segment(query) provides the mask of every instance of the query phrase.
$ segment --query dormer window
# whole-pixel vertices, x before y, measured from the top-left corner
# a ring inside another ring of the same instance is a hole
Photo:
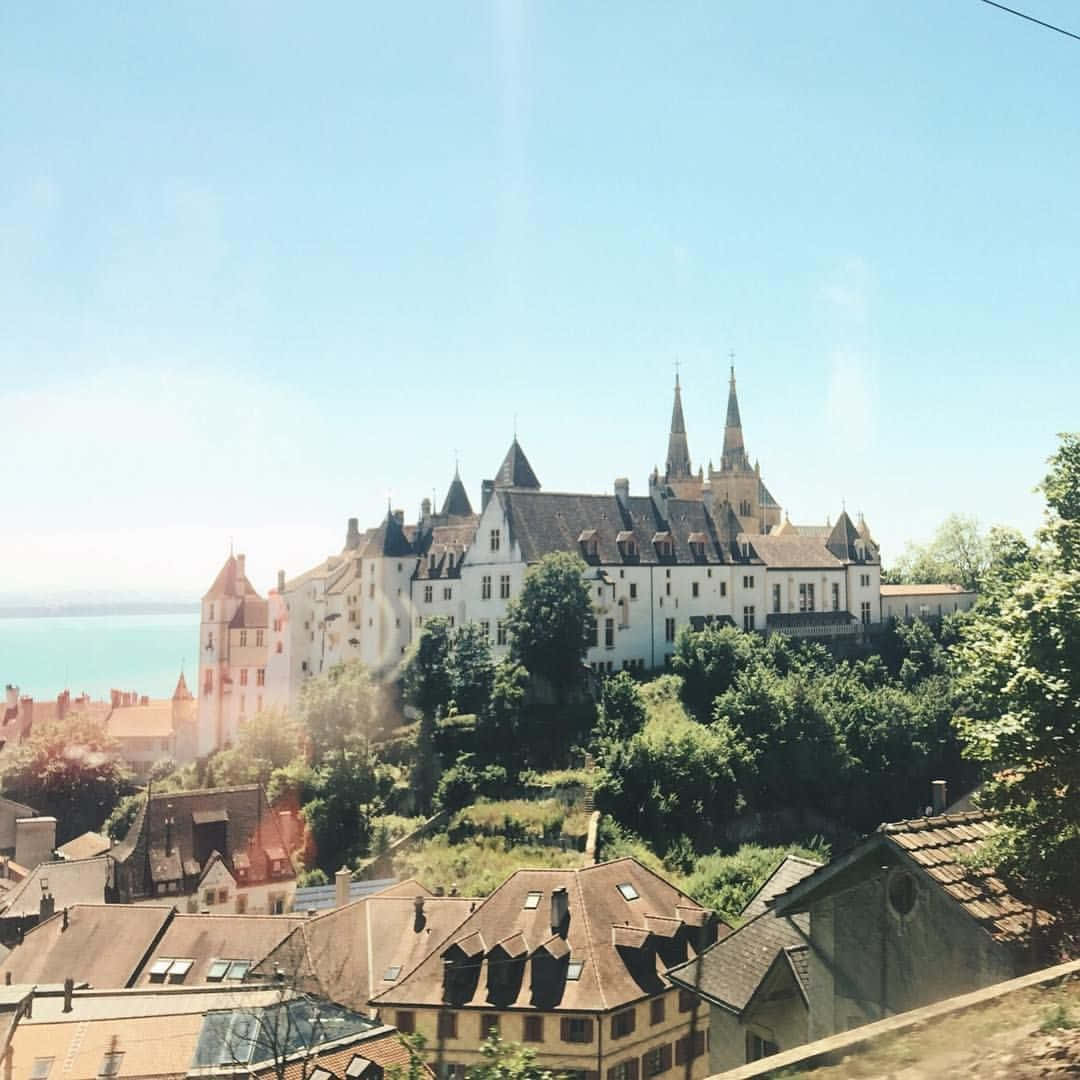
[[[654,534],[652,541],[659,557],[671,557],[673,553],[673,540],[670,532],[658,532]]]
[[[696,559],[702,559],[705,557],[706,545],[708,541],[707,535],[702,532],[691,532],[688,537],[688,542],[692,556]]]
[[[451,552],[447,554],[447,570],[453,570],[455,565],[455,555]]]
[[[578,542],[582,547],[584,556],[595,558],[598,552],[598,545],[597,530],[593,529],[587,529],[582,531],[578,538]]]
[[[616,540],[622,558],[633,558],[639,556],[638,547],[634,533],[628,530],[618,532]]]
[[[429,555],[429,561],[428,566],[429,570],[433,571],[437,568],[438,562],[437,556],[434,552]]]

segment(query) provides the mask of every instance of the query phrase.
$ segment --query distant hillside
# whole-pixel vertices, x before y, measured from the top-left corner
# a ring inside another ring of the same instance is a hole
[[[80,617],[179,614],[198,613],[200,605],[197,601],[127,601],[105,602],[77,601],[55,601],[57,602],[4,604],[0,601],[0,618]]]

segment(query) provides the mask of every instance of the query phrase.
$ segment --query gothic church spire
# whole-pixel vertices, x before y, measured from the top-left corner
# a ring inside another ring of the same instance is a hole
[[[678,373],[676,372],[675,392],[666,462],[666,480],[691,477],[691,465],[681,400],[681,392]]]
[[[730,369],[729,391],[721,467],[726,470],[750,468],[744,445],[736,388],[734,365]]]

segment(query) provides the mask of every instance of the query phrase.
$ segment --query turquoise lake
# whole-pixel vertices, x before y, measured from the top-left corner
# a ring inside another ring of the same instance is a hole
[[[111,687],[159,698],[172,696],[182,665],[190,688],[197,684],[199,613],[177,614],[38,617],[32,618],[0,618],[0,683],[17,685],[22,693],[41,699],[53,699],[66,687],[76,694],[86,690],[94,699],[107,698]]]

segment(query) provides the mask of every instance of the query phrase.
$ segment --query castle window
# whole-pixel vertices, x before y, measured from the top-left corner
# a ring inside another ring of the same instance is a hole
[[[721,582],[719,588],[721,597],[726,597],[727,593],[727,582]]]
[[[675,640],[676,632],[676,620],[673,618],[665,618],[665,641],[672,642]]]
[[[499,646],[505,646],[507,643],[507,629],[505,620],[497,620],[496,631],[496,644]]]
[[[865,601],[861,603],[861,621],[863,625],[869,625],[871,621],[871,607],[870,602]]]
[[[629,596],[631,600],[637,600],[637,583],[632,582],[629,586]]]
[[[248,683],[248,670],[245,668],[240,668],[240,685],[245,687]]]
[[[485,619],[479,621],[480,630],[482,635],[486,640],[490,638],[490,621]]]
[[[491,598],[492,584],[492,580],[490,575],[483,575],[481,581],[481,599],[487,600]]]
[[[699,595],[699,583],[695,581],[696,582],[692,582],[692,597],[697,598]]]
[[[510,575],[500,575],[500,599],[508,599],[510,596]]]
[[[779,613],[782,611],[781,586],[777,584],[772,585],[773,609],[773,613]]]
[[[614,648],[614,634],[615,628],[614,623],[614,619],[608,617],[605,621],[605,648]]]
[[[743,575],[743,589],[753,589],[755,586],[755,580],[754,575]]]
[[[447,570],[453,570],[455,565],[455,555],[451,552],[447,554]]]
[[[578,542],[582,546],[583,552],[586,557],[597,557],[598,549],[597,531],[594,529],[586,529],[581,532],[578,538]]]
[[[499,551],[501,544],[501,534],[499,529],[492,529],[490,532],[490,550],[493,552]]]
[[[452,599],[452,587],[448,586],[443,588],[443,598],[446,602]]]
[[[241,630],[239,634],[239,647],[246,647],[247,643],[247,630]]]
[[[430,572],[436,569],[438,560],[436,554],[433,552],[429,554],[428,567]]]
[[[743,607],[744,630],[751,631],[755,629],[755,608],[752,604]]]
[[[838,583],[833,583],[831,586],[832,600],[832,610],[837,611],[840,607],[840,587]]]
[[[433,599],[433,586],[429,585],[424,585],[424,603],[430,604]]]
[[[799,586],[799,603],[801,612],[813,612],[815,609],[814,584],[801,583]]]
[[[747,517],[751,515],[752,511],[751,505],[749,501],[744,499],[740,501],[739,512],[740,516]]]

